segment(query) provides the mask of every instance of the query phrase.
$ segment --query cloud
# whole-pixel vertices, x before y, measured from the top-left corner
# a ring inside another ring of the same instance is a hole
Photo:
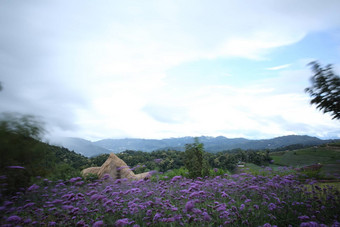
[[[148,105],[143,108],[143,110],[153,118],[158,121],[164,123],[174,124],[175,123],[184,123],[184,122],[187,118],[185,109],[178,106],[174,107],[167,106],[149,105]]]
[[[279,70],[287,68],[291,66],[291,64],[284,64],[286,65],[281,65],[273,67],[267,68],[267,70]]]
[[[301,120],[303,124],[312,124],[314,117],[307,120],[299,114],[299,105],[306,101],[304,96],[294,96],[305,86],[306,72],[283,65],[267,68],[276,73],[274,78],[259,81],[255,84],[234,87],[225,82],[218,85],[195,82],[196,77],[186,81],[184,77],[174,82],[168,72],[174,67],[190,62],[240,58],[258,61],[268,61],[269,53],[276,48],[298,43],[309,33],[340,27],[339,1],[310,1],[306,4],[294,1],[213,1],[153,1],[132,3],[123,1],[36,1],[28,3],[14,0],[0,2],[0,80],[4,88],[0,95],[0,109],[35,114],[43,117],[51,131],[89,138],[128,136],[160,137],[174,135],[210,134],[215,135],[224,130],[229,132],[262,130],[264,134],[277,134],[288,131],[282,126],[276,126],[273,121],[263,125],[251,117],[252,113],[266,117],[281,116],[286,122]],[[281,114],[285,111],[296,111],[295,115],[290,113]],[[233,73],[231,78],[240,77]],[[316,119],[321,115],[312,114]],[[330,123],[321,121],[321,125]]]

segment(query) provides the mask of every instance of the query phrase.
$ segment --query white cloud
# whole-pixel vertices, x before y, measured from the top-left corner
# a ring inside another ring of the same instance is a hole
[[[201,60],[212,61],[221,58],[245,58],[259,61],[268,59],[268,53],[278,47],[287,46],[299,42],[309,33],[340,27],[339,1],[309,1],[308,4],[294,1],[207,1],[149,1],[145,2],[105,1],[42,1],[22,6],[20,1],[6,1],[0,9],[0,74],[3,78],[4,91],[0,95],[2,109],[42,114],[54,132],[91,138],[127,136],[156,138],[197,134],[218,135],[221,131],[228,135],[244,135],[256,137],[255,132],[265,135],[277,135],[294,132],[287,129],[287,122],[306,124],[324,125],[333,129],[328,120],[321,120],[320,113],[307,114],[313,108],[307,105],[304,94],[297,95],[305,86],[306,72],[302,70],[287,70],[290,65],[280,65],[267,69],[279,72],[275,78],[259,81],[257,85],[233,87],[225,84],[210,86],[199,84],[181,86],[181,82],[167,83],[168,70],[184,63]]]
[[[266,69],[268,70],[279,70],[287,68],[291,66],[291,64],[285,64],[283,65],[276,66],[268,68]]]

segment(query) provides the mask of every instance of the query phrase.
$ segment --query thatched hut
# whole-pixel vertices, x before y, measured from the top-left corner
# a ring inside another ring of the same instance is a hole
[[[104,163],[101,167],[92,167],[85,169],[82,171],[82,175],[85,176],[90,173],[95,174],[97,174],[99,178],[103,178],[105,176],[103,175],[108,175],[113,179],[123,179],[125,178],[133,180],[147,179],[150,178],[150,173],[148,172],[143,173],[135,175],[133,172],[123,160],[119,158],[113,153],[111,153],[109,157]]]
[[[95,174],[98,175],[98,173],[101,167],[89,167],[91,168],[87,168],[81,171],[81,174],[84,176],[91,174]]]

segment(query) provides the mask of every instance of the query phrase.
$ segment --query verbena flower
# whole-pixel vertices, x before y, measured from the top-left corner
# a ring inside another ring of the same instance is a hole
[[[310,217],[306,215],[302,215],[304,216],[300,216],[297,218],[301,221],[305,221],[310,219]]]
[[[103,221],[99,220],[101,221],[97,221],[91,226],[94,227],[100,227],[104,225]]]
[[[53,221],[49,222],[48,226],[55,226],[57,223]]]
[[[156,213],[153,218],[153,220],[154,222],[159,220],[162,216],[160,213]]]
[[[312,222],[304,222],[300,224],[300,227],[320,227],[320,225],[316,222],[310,221]]]
[[[24,167],[20,166],[7,166],[7,168],[14,169],[26,169]]]
[[[203,220],[206,221],[211,221],[211,218],[207,212],[203,212],[202,214],[203,216]]]
[[[186,213],[187,212],[191,212],[193,210],[195,203],[195,201],[191,200],[187,202],[185,206]]]
[[[277,207],[275,204],[271,203],[268,205],[268,209],[271,211],[275,210]]]
[[[11,215],[13,216],[8,217],[6,221],[12,223],[18,223],[22,220],[19,216],[15,215]]]
[[[115,222],[115,224],[117,227],[121,227],[126,225],[130,225],[128,224],[130,223],[128,218],[122,218],[124,219],[120,219]]]
[[[34,184],[28,188],[27,191],[34,191],[40,188],[41,187],[35,184]]]

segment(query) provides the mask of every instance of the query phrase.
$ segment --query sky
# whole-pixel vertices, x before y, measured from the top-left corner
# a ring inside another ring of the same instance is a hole
[[[308,135],[323,138],[340,138],[340,120],[332,120],[331,114],[324,114],[309,103],[311,98],[303,90],[310,85],[311,70],[307,63],[317,60],[323,65],[332,64],[336,73],[340,74],[340,0],[313,0],[307,1],[285,0],[218,0],[214,1],[202,0],[123,1],[107,0],[48,0],[1,0],[0,5],[0,79],[3,89],[0,93],[0,112],[9,112],[33,115],[45,123],[48,137],[63,136],[78,137],[94,141],[106,138],[151,138],[156,139],[187,136],[224,136],[230,138],[264,139],[287,135]]]

